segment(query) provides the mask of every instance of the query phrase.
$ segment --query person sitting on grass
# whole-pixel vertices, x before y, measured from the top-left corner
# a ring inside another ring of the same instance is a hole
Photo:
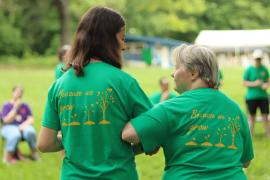
[[[31,158],[37,161],[38,157],[36,146],[36,134],[35,130],[33,126],[34,120],[30,107],[27,103],[22,102],[23,92],[23,88],[17,85],[13,88],[12,93],[12,99],[8,102],[3,105],[1,113],[1,117],[3,121],[3,125],[1,133],[6,142],[5,149],[4,162],[12,164],[16,162],[18,158],[20,159],[20,155],[18,149],[18,143],[23,139],[27,142],[31,150]]]
[[[247,120],[239,106],[224,94],[217,89],[218,83],[218,65],[214,53],[207,48],[193,45],[181,45],[174,50],[173,54],[173,58],[176,62],[176,68],[173,76],[175,83],[175,89],[180,95],[156,106],[145,113],[131,120],[125,127],[122,132],[122,140],[135,144],[141,143],[145,153],[150,153],[163,146],[165,158],[165,171],[162,179],[179,179],[183,180],[198,179],[202,180],[217,179],[243,180],[247,178],[242,168],[247,168],[250,162],[254,157],[251,137]]]

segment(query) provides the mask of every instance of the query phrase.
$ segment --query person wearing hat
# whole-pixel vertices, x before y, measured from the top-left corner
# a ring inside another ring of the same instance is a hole
[[[253,53],[252,55],[254,60],[254,65],[250,66],[245,72],[243,78],[244,79],[243,84],[247,88],[247,92],[246,97],[245,96],[247,106],[249,113],[249,120],[250,130],[252,134],[253,132],[256,115],[256,111],[259,107],[262,115],[262,118],[267,136],[270,138],[270,128],[268,122],[269,106],[268,98],[267,89],[269,86],[269,73],[266,67],[262,64],[263,54],[262,50],[258,49],[256,49]]]

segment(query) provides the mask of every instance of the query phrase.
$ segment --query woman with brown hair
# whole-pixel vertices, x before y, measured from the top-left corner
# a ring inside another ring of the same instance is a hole
[[[53,84],[49,90],[47,104],[45,110],[42,126],[38,143],[38,148],[43,152],[55,152],[64,149],[66,153],[63,162],[61,179],[105,179],[130,180],[139,178],[137,176],[134,160],[134,154],[130,145],[121,141],[121,131],[124,126],[131,118],[135,117],[151,108],[151,104],[146,96],[139,86],[136,80],[121,70],[121,51],[125,49],[125,23],[123,17],[111,9],[100,7],[96,7],[86,12],[79,23],[76,34],[74,43],[70,52],[64,75]],[[57,137],[57,131],[62,130],[62,140]]]

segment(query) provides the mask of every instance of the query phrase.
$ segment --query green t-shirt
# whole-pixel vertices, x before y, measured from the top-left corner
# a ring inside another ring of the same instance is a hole
[[[64,63],[61,63],[57,64],[57,65],[55,69],[55,79],[56,79],[60,78],[63,74],[64,72],[62,70],[63,66],[64,68]]]
[[[156,104],[160,103],[160,99],[161,99],[162,92],[157,92],[153,94],[150,98],[151,101],[153,105],[157,105]],[[171,92],[170,91],[168,99],[170,99],[177,96],[175,95],[177,94],[175,94]]]
[[[165,158],[165,171],[162,179],[172,180],[179,179],[183,180],[198,179],[208,180],[219,179],[241,180],[247,178],[242,170],[242,164],[254,158],[251,137],[248,124],[245,116],[240,109],[239,106],[223,94],[217,90],[206,88],[200,89],[192,90],[185,92],[181,95],[158,105],[147,112],[131,120],[131,122],[137,133],[142,144],[144,151],[150,153],[159,147],[163,147]]]
[[[218,83],[217,87],[219,88],[222,84],[221,85],[223,78],[223,74],[221,70],[219,68],[218,73]]]
[[[252,81],[252,82],[257,80],[258,79],[264,82],[267,82],[269,77],[269,73],[266,67],[262,65],[263,66],[257,67],[251,66],[246,70],[244,74],[243,79],[247,81]],[[248,87],[247,90],[246,98],[247,100],[258,99],[263,99],[268,97],[267,92],[268,91],[264,90],[260,87]]]
[[[48,93],[48,98],[46,106],[42,126],[53,129],[57,131],[62,130],[63,144],[66,154],[63,161],[61,177],[62,180],[89,179],[97,179],[134,180],[138,179],[134,159],[134,154],[130,145],[121,140],[121,132],[127,122],[131,119],[151,108],[151,103],[139,86],[135,79],[119,69],[102,62],[88,64],[84,69],[85,76],[81,77],[76,77],[73,69],[68,70],[65,74],[52,85]]]

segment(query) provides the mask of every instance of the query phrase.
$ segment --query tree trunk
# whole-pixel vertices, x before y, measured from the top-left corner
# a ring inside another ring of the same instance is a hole
[[[69,22],[70,18],[69,9],[69,5],[68,0],[52,0],[54,5],[57,7],[58,11],[60,24],[61,32],[61,45],[69,44]]]

